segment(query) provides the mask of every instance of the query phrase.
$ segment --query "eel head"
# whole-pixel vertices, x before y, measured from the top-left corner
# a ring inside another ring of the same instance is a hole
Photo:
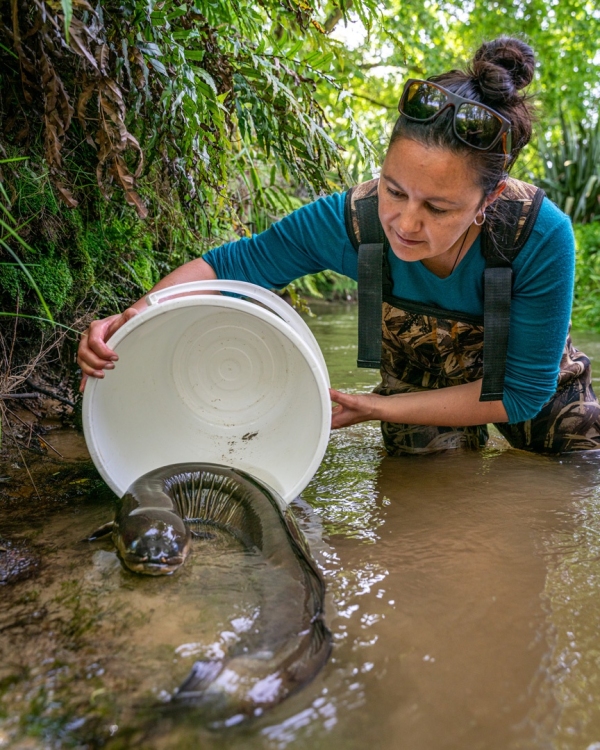
[[[113,529],[113,539],[120,557],[126,567],[134,572],[149,575],[170,575],[184,563],[190,548],[192,534],[178,515],[165,509],[146,508],[125,515],[117,514]]]

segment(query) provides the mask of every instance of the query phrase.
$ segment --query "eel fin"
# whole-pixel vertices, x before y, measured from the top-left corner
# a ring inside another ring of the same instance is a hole
[[[193,539],[211,540],[216,538],[216,535],[208,531],[199,531],[191,530],[191,535]]]
[[[104,524],[97,529],[88,536],[81,541],[93,542],[108,535],[112,532],[114,525],[114,521],[111,521]]]
[[[199,696],[217,677],[223,669],[224,665],[224,661],[212,660],[200,660],[195,663],[189,675],[179,687],[173,697],[174,701],[181,700],[185,700]]]

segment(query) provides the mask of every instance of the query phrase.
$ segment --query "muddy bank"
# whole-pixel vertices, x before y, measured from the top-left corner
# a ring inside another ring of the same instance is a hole
[[[76,428],[74,410],[62,401],[39,394],[34,399],[3,399],[3,437],[0,461],[0,585],[6,585],[34,574],[39,569],[43,555],[41,550],[37,549],[34,538],[36,519],[58,511],[74,498],[81,497],[90,490],[106,493],[106,488],[92,464],[82,435]],[[20,529],[23,517],[30,518],[31,532],[24,535],[20,530],[15,537],[16,528]]]
[[[68,739],[68,735],[81,729],[77,722],[89,728],[105,715],[102,686],[94,684],[107,652],[95,653],[93,634],[101,613],[92,596],[82,597],[82,582],[77,570],[82,561],[97,550],[78,549],[68,529],[79,516],[90,517],[89,523],[110,519],[112,512],[112,495],[99,476],[89,458],[83,437],[74,427],[65,425],[55,404],[47,401],[34,412],[11,403],[12,416],[0,460],[0,713],[0,747],[52,747],[89,745],[84,737]],[[109,736],[111,731],[102,732],[96,727],[91,733],[96,737]],[[100,690],[91,707],[89,688]],[[75,715],[85,711],[85,722]],[[64,555],[65,541],[71,549]],[[68,692],[68,700],[61,697],[64,691]]]

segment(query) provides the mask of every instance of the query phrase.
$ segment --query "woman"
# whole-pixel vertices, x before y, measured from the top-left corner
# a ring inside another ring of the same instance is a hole
[[[533,50],[518,39],[501,38],[481,46],[466,72],[454,70],[424,81],[408,81],[380,177],[348,192],[323,198],[294,212],[262,234],[222,246],[172,272],[155,289],[195,280],[222,278],[248,281],[267,287],[283,287],[296,277],[328,268],[358,278],[358,247],[383,247],[382,383],[373,394],[353,395],[332,391],[334,429],[372,419],[381,420],[385,446],[391,455],[483,446],[487,438],[486,423],[494,423],[513,446],[543,453],[600,448],[600,407],[592,390],[589,359],[572,347],[568,334],[574,271],[574,243],[570,222],[539,190],[508,177],[508,171],[531,136],[532,115],[522,91],[534,78]],[[82,340],[78,360],[85,376],[101,377],[117,358],[104,342],[145,304],[142,300],[120,315],[94,322]],[[374,200],[375,218],[361,219],[362,199]],[[487,368],[496,387],[481,381]],[[378,232],[382,243],[360,234]],[[375,252],[370,270],[382,267]],[[488,275],[496,277],[497,287],[488,286]],[[484,359],[484,326],[488,337]]]

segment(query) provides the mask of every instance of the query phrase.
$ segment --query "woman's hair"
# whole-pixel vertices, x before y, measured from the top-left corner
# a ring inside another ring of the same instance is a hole
[[[389,145],[404,137],[430,146],[446,148],[469,157],[478,176],[478,181],[485,196],[489,195],[505,177],[522,149],[529,141],[532,133],[533,113],[527,96],[521,92],[533,79],[535,63],[534,53],[530,46],[517,38],[501,37],[490,42],[483,43],[465,70],[452,70],[428,79],[461,96],[489,106],[511,122],[512,146],[510,157],[506,159],[500,142],[490,152],[478,151],[458,140],[454,134],[452,120],[454,112],[451,106],[429,124],[412,121],[400,115],[394,127]]]

